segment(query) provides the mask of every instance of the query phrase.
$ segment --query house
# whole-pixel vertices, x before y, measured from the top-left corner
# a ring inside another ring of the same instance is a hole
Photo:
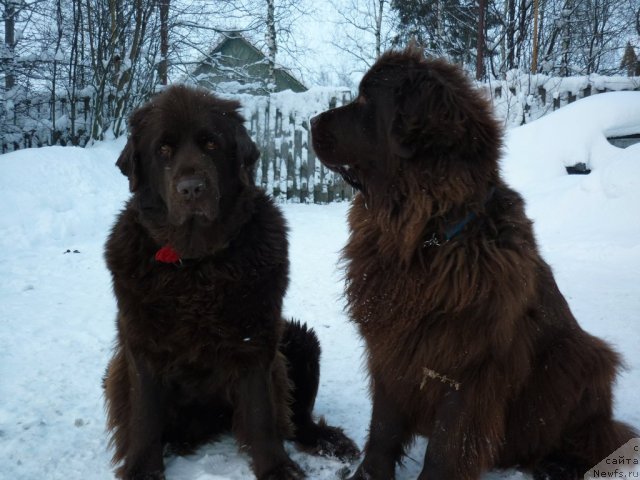
[[[265,54],[256,47],[238,32],[232,32],[226,34],[220,43],[200,62],[191,74],[199,86],[217,91],[224,91],[228,93],[248,93],[258,95],[264,95],[268,93],[269,66]],[[308,89],[284,68],[276,66],[275,71],[275,92],[290,90],[294,92],[304,92]]]

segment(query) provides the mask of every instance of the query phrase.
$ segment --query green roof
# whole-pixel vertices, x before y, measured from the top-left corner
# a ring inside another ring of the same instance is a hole
[[[234,32],[227,35],[207,56],[196,68],[193,73],[199,85],[215,90],[220,83],[239,82],[238,91],[247,93],[260,94],[265,94],[269,93],[268,82],[269,65],[266,57],[261,51],[248,41],[239,32]],[[275,91],[291,90],[295,92],[303,92],[308,89],[284,68],[276,67],[275,72]]]

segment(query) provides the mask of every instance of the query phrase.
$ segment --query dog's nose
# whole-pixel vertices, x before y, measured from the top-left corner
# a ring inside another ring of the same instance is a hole
[[[318,122],[320,115],[313,116],[310,120],[311,127],[315,127]]]
[[[199,198],[206,189],[206,183],[204,179],[200,177],[194,176],[187,176],[189,177],[184,177],[177,183],[176,187],[179,194],[186,200],[190,200]]]

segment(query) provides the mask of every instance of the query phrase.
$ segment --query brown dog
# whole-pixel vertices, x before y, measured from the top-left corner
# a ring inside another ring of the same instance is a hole
[[[618,355],[604,342],[581,330],[555,282],[550,268],[540,256],[522,198],[502,181],[498,165],[502,134],[486,103],[459,69],[440,60],[425,60],[417,49],[385,53],[363,78],[357,99],[350,105],[328,111],[312,119],[313,146],[320,159],[359,190],[348,216],[352,234],[344,251],[347,268],[347,297],[350,314],[366,341],[373,399],[373,412],[365,457],[352,479],[390,480],[407,444],[418,434],[430,437],[421,480],[476,480],[486,469],[518,466],[534,470],[536,479],[574,480],[635,435],[631,428],[612,419],[612,387],[619,364]]]
[[[283,439],[291,439],[307,451],[349,457],[358,453],[354,444],[339,429],[314,422],[311,415],[319,382],[319,344],[314,333],[298,323],[285,322],[281,317],[282,300],[288,283],[287,231],[282,214],[265,194],[253,185],[253,168],[259,154],[246,132],[236,102],[221,100],[202,90],[173,86],[131,115],[131,136],[117,163],[129,180],[133,195],[116,222],[105,249],[118,306],[116,350],[104,380],[115,464],[121,462],[116,475],[126,479],[164,479],[163,452],[166,447],[179,454],[186,453],[230,428],[251,457],[257,479],[287,480],[304,478],[303,473],[284,451]]]

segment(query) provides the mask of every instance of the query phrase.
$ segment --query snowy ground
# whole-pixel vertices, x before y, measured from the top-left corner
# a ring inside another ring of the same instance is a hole
[[[123,142],[117,141],[86,149],[53,147],[0,155],[0,465],[0,479],[111,479],[100,382],[114,337],[115,304],[102,257],[103,243],[114,216],[127,196],[127,182],[113,165]],[[640,93],[602,94],[564,108],[554,114],[510,132],[503,167],[509,181],[525,195],[545,258],[553,267],[559,284],[584,329],[610,340],[626,358],[628,368],[616,386],[616,416],[640,427],[640,215],[640,144],[622,151],[605,143],[604,133],[640,133]],[[302,318],[316,329],[323,347],[322,378],[315,412],[340,425],[362,446],[365,439],[370,410],[362,361],[362,344],[344,313],[338,254],[346,239],[346,204],[323,205],[287,205],[283,207],[291,227],[291,285],[285,302],[287,314]],[[167,479],[236,480],[252,478],[246,456],[238,454],[232,438],[225,438],[190,457],[167,460]],[[293,456],[313,479],[332,479],[343,464],[298,453],[289,446]],[[426,443],[419,440],[397,476],[399,480],[413,479],[418,475]],[[576,159],[588,162],[594,170],[590,176],[566,176],[563,167]],[[528,479],[519,472],[492,472],[483,479]]]

